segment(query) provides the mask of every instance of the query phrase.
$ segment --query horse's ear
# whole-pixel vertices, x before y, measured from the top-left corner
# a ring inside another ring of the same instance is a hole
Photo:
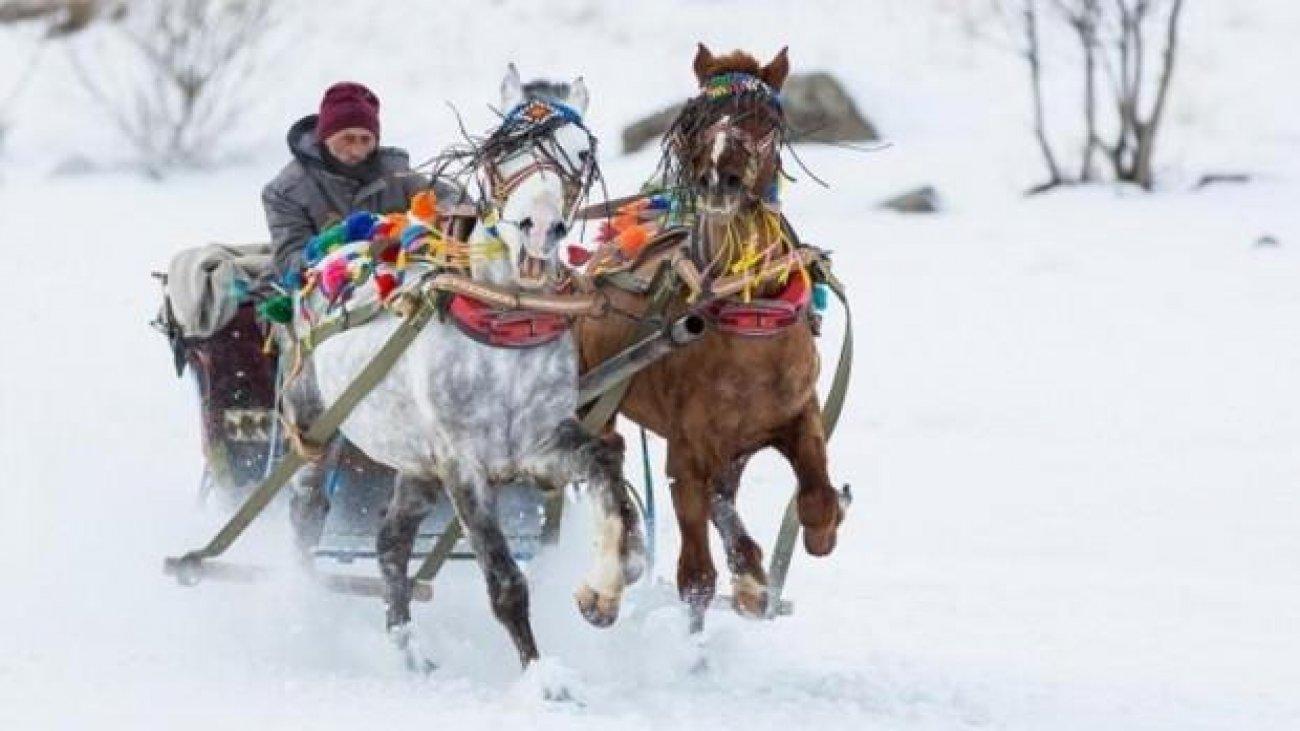
[[[693,69],[698,82],[702,86],[712,74],[711,74],[714,62],[714,56],[706,46],[700,41],[697,45],[697,52],[693,64]]]
[[[570,92],[568,101],[570,106],[574,108],[580,114],[585,114],[589,104],[590,94],[583,77],[579,76],[570,84]]]
[[[760,79],[775,91],[779,91],[787,78],[789,71],[788,47],[783,47],[776,57],[760,71]]]
[[[524,101],[524,95],[521,81],[516,65],[512,61],[508,66],[507,71],[500,88],[501,100],[501,112],[505,114]]]

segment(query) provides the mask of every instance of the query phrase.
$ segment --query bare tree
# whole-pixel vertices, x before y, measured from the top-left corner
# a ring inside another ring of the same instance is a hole
[[[1098,30],[1101,17],[1101,0],[1053,0],[1060,17],[1064,19],[1074,33],[1079,45],[1083,62],[1083,111],[1085,131],[1082,146],[1079,182],[1091,182],[1095,176],[1093,163],[1094,153],[1098,146],[1096,81],[1099,46]]]
[[[1048,180],[1029,190],[1034,194],[1060,185],[1096,180],[1094,159],[1099,150],[1109,162],[1114,178],[1150,189],[1154,184],[1155,142],[1167,106],[1175,65],[1183,0],[1051,0],[1051,13],[1040,12],[1041,0],[993,0],[993,5],[1003,19],[1019,15],[1020,51],[1028,67],[1033,108],[1035,140],[1048,170]],[[1065,175],[1051,144],[1052,137],[1045,123],[1044,61],[1047,57],[1043,23],[1050,19],[1058,21],[1070,30],[1078,45],[1077,61],[1082,80],[1082,101],[1079,108],[1083,123],[1079,171],[1075,178]],[[1098,91],[1098,68],[1110,84],[1109,118],[1102,125]],[[1147,36],[1157,27],[1163,27],[1164,44],[1158,57],[1151,58]],[[1159,70],[1154,82],[1148,76],[1148,67],[1154,63]],[[1113,138],[1104,139],[1103,126],[1113,131]],[[1144,103],[1149,93],[1155,100],[1148,106]]]
[[[1118,119],[1118,130],[1113,143],[1104,146],[1117,179],[1136,183],[1148,190],[1154,185],[1153,164],[1156,137],[1165,112],[1177,57],[1178,27],[1184,0],[1113,0],[1118,30],[1109,41],[1111,52],[1106,55],[1106,66]],[[1164,16],[1164,43],[1160,58],[1159,73],[1154,90],[1154,100],[1149,109],[1144,109],[1143,96],[1148,89],[1146,33],[1150,25],[1160,22],[1160,6],[1168,6]]]
[[[255,69],[260,47],[271,24],[271,0],[129,0],[124,20],[113,26],[115,33],[109,44],[96,52],[73,48],[70,55],[77,80],[135,151],[144,170],[155,177],[170,169],[203,167],[212,164],[221,150],[221,137],[236,126],[246,98],[238,91]]]
[[[1023,0],[1023,15],[1025,43],[1023,54],[1029,69],[1034,112],[1034,131],[1039,147],[1049,171],[1049,180],[1035,188],[1030,192],[1039,192],[1059,185],[1064,181],[1046,129],[1042,83],[1042,47],[1039,30],[1038,0]]]

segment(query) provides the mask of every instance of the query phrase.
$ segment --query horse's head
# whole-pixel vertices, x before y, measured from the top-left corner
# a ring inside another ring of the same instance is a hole
[[[525,288],[544,288],[557,282],[560,267],[559,244],[567,235],[576,211],[596,176],[595,139],[581,121],[590,97],[581,77],[567,84],[534,82],[524,85],[512,63],[501,85],[501,102],[505,115],[501,126],[480,145],[486,190],[494,210],[495,225],[488,228],[506,247],[506,263],[490,278],[503,283],[516,283]]]
[[[781,173],[780,149],[784,141],[785,123],[779,93],[789,71],[787,50],[783,48],[771,62],[762,67],[754,57],[740,50],[716,58],[703,44],[699,44],[693,68],[701,92],[687,103],[675,121],[666,139],[672,180],[667,182],[688,190],[695,208],[704,215],[729,218],[752,204],[775,200],[778,177]]]

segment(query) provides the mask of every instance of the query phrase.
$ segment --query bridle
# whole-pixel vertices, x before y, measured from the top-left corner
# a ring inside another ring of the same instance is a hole
[[[576,214],[592,185],[598,178],[595,153],[596,138],[586,127],[577,111],[561,103],[549,100],[535,99],[520,103],[505,116],[503,126],[523,126],[527,146],[507,152],[497,159],[485,160],[483,166],[486,183],[484,200],[492,207],[485,218],[492,220],[499,219],[494,213],[499,212],[508,198],[528,179],[538,174],[551,173],[561,180],[563,195],[563,219],[566,231],[571,227]],[[568,157],[555,136],[556,130],[571,125],[581,129],[588,137],[587,155],[576,162]],[[526,166],[504,174],[501,169],[504,164],[525,154],[531,154],[533,159]],[[544,143],[548,141],[563,159],[553,154]]]

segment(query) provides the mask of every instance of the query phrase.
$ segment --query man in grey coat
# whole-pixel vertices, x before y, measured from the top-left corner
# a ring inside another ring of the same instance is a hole
[[[261,193],[272,241],[274,276],[291,289],[299,285],[306,243],[315,234],[360,209],[378,214],[407,210],[411,196],[429,187],[427,178],[410,170],[409,153],[396,147],[380,147],[379,100],[369,89],[359,83],[339,82],[326,89],[318,113],[303,118],[291,126],[287,141],[293,158]],[[321,468],[330,469],[344,481],[360,481],[351,488],[372,489],[391,483],[391,470],[372,461],[349,443],[339,438],[333,442]],[[305,560],[310,561],[311,550],[319,541],[330,504],[319,486],[307,485],[310,492],[292,495],[291,510],[298,545]],[[434,187],[441,210],[459,201],[459,190],[439,180]]]
[[[403,149],[380,146],[379,101],[375,94],[359,83],[341,82],[330,86],[322,97],[318,114],[306,116],[291,126],[287,140],[293,158],[263,190],[262,199],[272,240],[274,270],[278,280],[294,285],[304,264],[303,254],[308,238],[354,211],[363,210],[378,214],[407,210],[411,195],[430,186],[427,178],[410,170],[409,154]],[[433,187],[442,207],[457,202],[459,192],[452,186],[438,180]]]

